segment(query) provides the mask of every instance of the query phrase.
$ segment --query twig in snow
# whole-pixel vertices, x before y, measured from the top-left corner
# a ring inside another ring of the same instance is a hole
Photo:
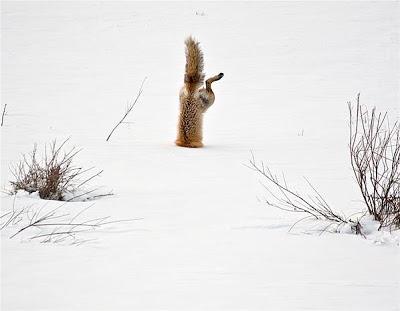
[[[306,179],[305,179],[308,185],[312,190],[314,194],[306,196],[299,193],[289,187],[284,176],[284,174],[280,179],[277,175],[273,174],[269,168],[265,166],[263,162],[257,163],[253,154],[247,167],[262,175],[267,182],[262,184],[271,197],[271,199],[266,199],[265,201],[267,205],[289,212],[298,212],[306,214],[307,216],[294,223],[288,231],[292,230],[296,225],[304,220],[311,218],[319,220],[328,220],[331,224],[322,231],[324,232],[332,225],[337,225],[337,227],[346,224],[350,225],[353,231],[357,234],[362,234],[361,229],[361,225],[358,221],[354,221],[333,211],[327,202],[311,183]]]
[[[1,126],[3,126],[4,122],[4,118],[6,114],[6,110],[7,104],[5,104],[3,108],[2,116],[1,121]]]
[[[93,204],[80,210],[76,214],[62,213],[59,209],[66,205],[66,203],[60,205],[48,211],[43,210],[47,203],[38,209],[31,206],[26,206],[18,210],[15,209],[15,201],[14,199],[12,210],[3,214],[1,218],[6,219],[1,228],[18,226],[19,228],[8,238],[12,239],[25,231],[34,233],[27,239],[32,240],[41,239],[42,244],[50,242],[57,243],[69,241],[74,245],[79,245],[90,239],[82,240],[81,236],[83,233],[92,231],[97,229],[104,228],[109,225],[140,220],[144,218],[136,218],[117,220],[110,219],[110,216],[95,218],[87,220],[78,220],[82,214],[95,204]]]
[[[120,124],[124,123],[124,119],[126,118],[133,108],[134,107],[143,91],[143,87],[145,80],[146,82],[147,77],[145,77],[142,82],[138,93],[134,101],[128,104],[126,111],[122,118],[115,126],[111,131],[107,138],[106,137],[106,141],[108,141],[113,133]]]

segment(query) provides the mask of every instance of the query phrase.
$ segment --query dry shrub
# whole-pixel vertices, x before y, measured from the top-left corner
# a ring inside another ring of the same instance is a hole
[[[44,155],[42,160],[38,160],[37,155],[37,148],[36,143],[33,150],[28,156],[24,155],[22,160],[15,166],[12,167],[11,170],[15,180],[10,182],[14,193],[19,190],[24,190],[30,193],[37,192],[42,199],[55,200],[66,200],[66,196],[76,193],[82,185],[101,173],[101,171],[82,180],[82,177],[92,168],[85,170],[80,167],[75,167],[72,163],[74,158],[80,150],[73,148],[67,152],[61,152],[68,139],[57,145],[56,139],[45,148]]]
[[[385,227],[396,229],[400,229],[400,128],[398,122],[390,125],[387,114],[377,113],[374,107],[371,112],[364,108],[360,105],[360,94],[358,94],[355,108],[349,102],[350,124],[350,141],[349,145],[352,167],[356,180],[369,214],[380,223],[380,228]]]

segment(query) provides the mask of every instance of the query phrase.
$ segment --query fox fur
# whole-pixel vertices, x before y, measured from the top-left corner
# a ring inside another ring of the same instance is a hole
[[[215,96],[211,88],[211,84],[215,81],[219,80],[225,75],[221,73],[206,80],[205,87],[201,88],[204,82],[205,76],[203,72],[204,63],[203,60],[203,55],[198,42],[191,37],[188,37],[185,42],[186,48],[186,62],[184,80],[184,86],[181,88],[179,96],[180,102],[180,112],[178,124],[178,134],[175,144],[182,147],[196,148],[203,147],[202,138],[202,131],[203,115],[206,111],[214,102]]]

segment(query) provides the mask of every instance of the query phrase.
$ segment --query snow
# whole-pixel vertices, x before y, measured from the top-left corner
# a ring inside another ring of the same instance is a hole
[[[83,148],[76,161],[85,167],[95,166],[105,172],[95,182],[116,194],[93,201],[68,203],[62,210],[79,210],[95,203],[87,212],[87,218],[109,216],[113,219],[141,219],[130,223],[115,224],[109,228],[88,233],[87,238],[97,240],[79,245],[28,242],[28,232],[9,240],[13,227],[1,232],[1,308],[9,310],[400,310],[399,240],[397,235],[374,230],[371,220],[365,220],[371,230],[366,239],[350,234],[321,234],[313,230],[315,224],[304,222],[287,232],[299,217],[270,208],[261,202],[265,192],[259,183],[260,177],[245,166],[252,153],[278,173],[285,172],[290,185],[305,191],[303,176],[307,176],[335,209],[349,215],[362,209],[361,198],[354,184],[347,148],[348,130],[347,101],[354,101],[360,91],[362,104],[389,112],[392,121],[399,117],[399,2],[211,2],[152,3],[134,2],[89,2],[2,2],[2,104],[7,103],[7,115],[1,131],[1,186],[6,187],[12,176],[8,168],[37,143],[40,147],[56,138],[60,141],[70,136],[70,145]],[[185,37],[191,34],[200,40],[205,56],[206,75],[224,72],[224,78],[215,83],[216,100],[205,116],[203,149],[178,148],[174,144],[178,111],[178,94],[183,78]],[[142,81],[147,76],[144,91],[128,120],[134,123],[121,125],[107,143],[105,138],[124,112],[126,102],[136,95]],[[30,205],[41,207],[47,202],[20,193],[15,200],[16,209]],[[1,213],[12,209],[14,197],[1,194]],[[58,206],[60,202],[48,202],[47,208]]]

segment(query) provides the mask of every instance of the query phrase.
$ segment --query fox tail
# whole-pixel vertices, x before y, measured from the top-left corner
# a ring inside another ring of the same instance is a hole
[[[204,65],[203,58],[203,54],[201,50],[197,41],[191,37],[189,37],[185,40],[186,50],[186,65],[185,69],[184,82],[189,91],[193,91],[200,87],[204,80],[204,76],[203,69]]]

